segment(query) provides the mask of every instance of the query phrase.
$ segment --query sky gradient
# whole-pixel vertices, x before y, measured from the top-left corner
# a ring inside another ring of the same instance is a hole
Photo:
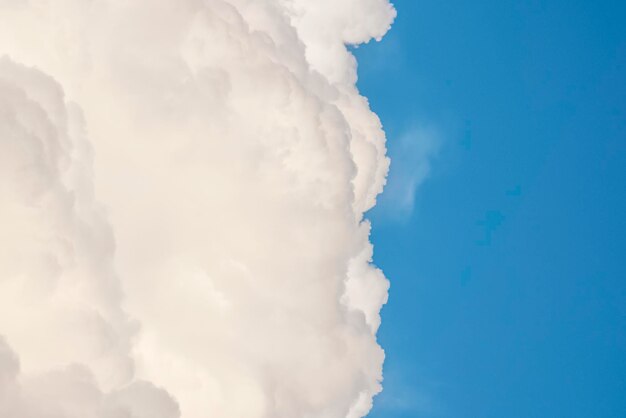
[[[384,40],[354,49],[359,61],[359,87],[383,122],[392,159],[391,179],[378,205],[369,215],[373,222],[374,259],[391,281],[390,300],[384,310],[379,339],[386,352],[384,392],[376,400],[372,418],[421,417],[485,418],[576,417],[615,418],[626,416],[626,111],[626,3],[615,1],[464,1],[397,0],[398,19]]]

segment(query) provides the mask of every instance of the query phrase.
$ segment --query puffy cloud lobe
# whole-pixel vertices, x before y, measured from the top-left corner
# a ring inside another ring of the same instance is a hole
[[[5,312],[18,312],[24,318],[0,320],[0,329],[18,353],[25,375],[46,373],[77,363],[92,377],[93,399],[108,399],[107,413],[116,414],[117,404],[131,416],[174,414],[177,410],[167,399],[176,398],[183,418],[228,417],[301,417],[356,418],[366,415],[380,386],[384,355],[375,338],[388,285],[382,273],[370,264],[372,255],[368,224],[362,220],[383,186],[388,164],[381,124],[355,86],[356,63],[344,45],[382,37],[396,13],[386,1],[215,0],[41,1],[25,7],[0,8],[0,52],[47,72],[62,86],[70,100],[79,104],[95,150],[95,187],[110,213],[111,228],[93,194],[91,151],[77,105],[67,105],[60,86],[39,72],[13,64],[5,79],[1,103],[17,117],[2,119],[0,129],[10,130],[12,140],[2,142],[12,176],[2,184],[2,197],[14,208],[0,218],[17,240],[24,239],[20,256],[8,252],[0,284],[15,288]],[[135,378],[151,382],[168,393],[134,383]],[[164,406],[152,410],[140,405],[157,404]],[[41,351],[43,340],[52,348]]]
[[[133,362],[130,355],[130,343],[133,327],[122,310],[120,285],[112,264],[113,243],[110,228],[93,196],[90,162],[90,148],[84,137],[80,110],[65,102],[62,90],[54,80],[39,71],[19,65],[5,57],[0,60],[0,213],[3,238],[0,242],[0,343],[0,415],[15,418],[86,418],[138,418],[159,416],[141,410],[159,402],[165,403],[163,418],[178,418],[177,406],[170,397],[149,383],[133,382]],[[22,362],[9,346],[5,338],[9,338],[19,351]],[[124,401],[125,393],[140,393],[130,402]],[[114,388],[115,392],[107,394],[102,391]]]
[[[66,105],[61,88],[51,79],[38,71],[15,64],[5,57],[0,62],[0,160],[1,213],[3,238],[0,244],[1,263],[0,292],[0,328],[18,349],[27,369],[48,365],[59,365],[71,361],[94,361],[101,372],[103,384],[115,384],[126,380],[131,372],[130,357],[126,354],[130,327],[119,305],[121,296],[120,287],[112,265],[113,244],[110,227],[100,213],[97,203],[93,199],[89,168],[89,148],[82,136],[79,110]],[[92,334],[84,339],[83,333]]]
[[[177,404],[162,390],[147,382],[135,382],[117,391],[107,394],[101,391],[89,370],[83,366],[71,365],[64,368],[27,376],[20,375],[20,361],[5,340],[0,337],[0,416],[16,418],[176,418],[180,416]]]

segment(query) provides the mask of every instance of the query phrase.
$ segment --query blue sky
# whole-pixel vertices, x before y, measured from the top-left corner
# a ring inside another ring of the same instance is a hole
[[[376,261],[391,281],[390,303],[384,308],[380,340],[386,351],[385,392],[377,398],[371,417],[539,418],[626,417],[626,3],[622,1],[534,0],[520,1],[396,0],[399,15],[392,30],[382,42],[358,47],[359,87],[383,121],[393,162],[389,187],[371,214]]]

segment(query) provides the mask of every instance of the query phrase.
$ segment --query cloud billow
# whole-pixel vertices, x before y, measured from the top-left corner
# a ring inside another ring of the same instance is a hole
[[[368,223],[363,217],[382,189],[388,167],[382,126],[356,88],[356,62],[345,46],[384,36],[396,13],[386,0],[345,1],[147,0],[44,0],[36,2],[0,1],[0,113],[0,336],[0,416],[67,418],[206,418],[210,417],[281,418],[305,417],[358,418],[369,412],[373,396],[381,390],[383,352],[376,341],[380,309],[386,301],[388,282],[373,265]]]

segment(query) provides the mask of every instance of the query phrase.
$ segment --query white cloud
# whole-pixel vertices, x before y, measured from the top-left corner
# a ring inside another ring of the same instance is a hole
[[[373,206],[386,176],[385,139],[379,121],[355,88],[355,61],[344,45],[380,38],[396,15],[386,0],[305,1],[301,0],[135,0],[41,0],[33,3],[0,2],[0,55],[7,55],[0,63],[0,334],[6,338],[0,349],[0,407],[21,418],[37,410],[38,417],[175,418],[235,417],[256,418],[357,418],[366,414],[381,384],[383,353],[376,341],[380,307],[386,302],[388,282],[371,264],[372,250],[363,213]]]

